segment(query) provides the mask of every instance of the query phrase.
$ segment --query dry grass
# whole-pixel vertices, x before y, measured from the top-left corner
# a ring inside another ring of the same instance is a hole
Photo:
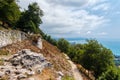
[[[0,80],[9,80],[9,78],[6,74],[4,77],[3,75],[1,79],[0,77]]]
[[[40,49],[34,45],[33,44],[32,40],[24,40],[24,41],[11,44],[12,45],[8,45],[2,48],[1,50],[8,52],[10,53],[8,54],[14,54],[19,51],[23,49],[29,49],[33,51],[38,53],[42,53],[46,58],[46,59],[52,63],[55,71],[61,71],[66,75],[72,75],[71,68],[70,64],[69,63],[63,54],[64,53],[61,53],[59,49],[56,47],[48,43],[47,41],[43,40],[43,49]],[[49,71],[45,73],[40,75],[39,77],[45,76],[43,77],[47,76],[45,77],[49,76],[45,74],[47,74],[51,75],[51,78],[54,78],[52,77],[53,73],[52,73]],[[54,74],[58,75],[55,73],[54,73]]]
[[[1,48],[0,53],[0,55],[9,55],[10,54],[9,51],[3,50]]]
[[[54,64],[54,68],[58,71],[61,71],[65,74],[70,74],[71,72],[71,67],[69,63],[63,54],[64,53],[61,53],[59,49],[55,46],[52,45],[46,41],[43,41],[43,47],[42,52],[43,52],[45,57],[52,63]]]
[[[55,70],[49,69],[44,69],[41,74],[40,74],[33,76],[35,80],[56,80],[57,75],[56,74],[54,71]]]
[[[0,65],[3,65],[4,64],[4,60],[2,59],[0,59]]]
[[[88,72],[88,70],[87,70],[83,67],[81,65],[77,64],[77,66],[80,72],[83,74],[84,80],[95,80],[95,78],[92,73]]]

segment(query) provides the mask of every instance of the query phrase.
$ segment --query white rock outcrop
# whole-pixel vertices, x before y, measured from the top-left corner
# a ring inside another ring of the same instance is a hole
[[[27,38],[27,35],[23,32],[15,30],[0,30],[0,48],[9,44],[16,43],[14,42],[21,41]]]
[[[6,60],[4,61],[6,61],[4,65],[0,66],[0,78],[1,78],[6,75],[10,78],[7,80],[19,80],[27,78],[29,76],[31,76],[35,74],[40,74],[44,68],[49,67],[51,67],[51,63],[48,62],[42,54],[30,51],[29,49],[25,49],[20,51],[16,54],[15,54],[10,58]]]
[[[37,45],[38,48],[42,49],[42,39],[40,38],[38,38]]]

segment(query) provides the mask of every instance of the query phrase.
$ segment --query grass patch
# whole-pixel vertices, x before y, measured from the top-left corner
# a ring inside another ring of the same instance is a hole
[[[0,50],[0,55],[9,55],[10,54],[9,51],[4,50]]]
[[[76,80],[72,77],[68,76],[65,76],[61,79],[64,80]]]
[[[5,28],[0,25],[0,30],[5,30]]]
[[[4,60],[2,59],[0,59],[0,65],[3,65],[4,64]]]

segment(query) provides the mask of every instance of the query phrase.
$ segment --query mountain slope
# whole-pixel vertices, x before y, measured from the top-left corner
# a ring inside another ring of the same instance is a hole
[[[31,51],[43,54],[46,59],[51,63],[52,63],[53,67],[51,68],[44,69],[41,74],[35,75],[31,77],[34,78],[36,80],[50,80],[48,79],[56,80],[59,76],[58,72],[60,72],[64,74],[64,76],[71,76],[73,75],[71,69],[72,71],[72,69],[69,63],[65,57],[63,53],[61,53],[59,49],[56,49],[58,48],[48,43],[47,41],[43,40],[42,39],[43,47],[44,48],[40,49],[33,44],[34,43],[33,41],[28,39],[29,40],[24,40],[20,42],[14,43],[1,48],[0,52],[1,51],[2,52],[6,52],[10,55],[7,56],[14,54],[23,49],[30,49]]]

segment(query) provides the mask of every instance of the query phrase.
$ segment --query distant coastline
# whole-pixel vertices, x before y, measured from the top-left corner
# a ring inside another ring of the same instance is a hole
[[[99,40],[97,41],[102,44],[104,46],[112,51],[114,55],[119,56],[120,56],[120,40],[104,39],[97,39],[95,40]],[[81,43],[82,44],[86,43],[86,40],[89,39],[94,39],[96,38],[64,38],[67,40],[72,44],[76,44]],[[53,38],[57,40],[60,38]]]
[[[114,62],[115,60],[115,65],[120,67],[120,41],[110,40],[106,40],[102,39],[104,40],[98,40],[98,42],[102,44],[104,46],[112,51],[114,55],[115,59]],[[81,43],[82,44],[86,43],[86,41],[87,39],[82,38],[78,39],[80,38],[76,39],[78,38],[74,39],[66,39],[72,44],[76,44]],[[96,40],[97,40],[97,39],[96,38]]]
[[[108,40],[98,40],[101,44],[112,51],[114,55],[119,56],[120,56],[120,41]],[[71,43],[74,44],[81,43],[82,44],[86,42],[87,38],[72,38],[74,39],[71,38],[66,39]],[[96,38],[96,40],[97,40],[97,39]]]

